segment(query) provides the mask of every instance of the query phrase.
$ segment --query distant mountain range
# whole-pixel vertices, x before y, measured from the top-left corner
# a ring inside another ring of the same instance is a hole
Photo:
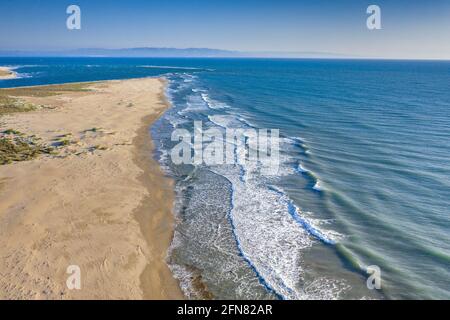
[[[185,49],[173,48],[141,47],[139,48],[107,49],[101,48],[88,48],[65,50],[42,51],[8,50],[0,50],[0,56],[29,57],[44,56],[67,57],[174,57],[192,57],[204,58],[211,57],[233,58],[256,57],[267,58],[271,57],[276,58],[344,58],[349,56],[335,53],[311,52],[287,52],[265,51],[256,51],[250,52],[203,48],[183,48]]]

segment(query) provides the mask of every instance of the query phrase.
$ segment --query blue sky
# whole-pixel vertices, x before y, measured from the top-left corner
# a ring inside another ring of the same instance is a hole
[[[311,0],[307,1],[277,0],[242,0],[238,1],[206,0],[131,0],[127,1],[111,0],[40,0],[1,0],[0,5],[0,50],[46,50],[94,47],[99,48],[114,48],[151,46],[158,47],[199,47],[251,51],[307,51],[337,53],[365,57],[450,59],[450,0],[419,1],[415,0],[371,0]],[[80,6],[82,15],[82,29],[69,31],[66,27],[66,9],[71,3]],[[382,29],[370,31],[366,27],[366,8],[371,4],[378,4],[381,9]]]

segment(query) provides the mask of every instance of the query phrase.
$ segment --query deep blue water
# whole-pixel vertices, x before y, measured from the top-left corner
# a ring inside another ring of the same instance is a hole
[[[170,266],[189,296],[201,296],[191,278],[201,279],[210,293],[219,298],[341,299],[346,298],[450,298],[450,90],[450,62],[412,61],[222,59],[199,59],[17,58],[0,58],[0,65],[16,66],[21,79],[0,81],[0,87],[6,87],[164,75],[169,81],[166,94],[173,107],[153,126],[152,134],[158,148],[157,156],[165,169],[176,181],[177,198],[176,211],[178,222],[170,255]],[[193,129],[193,120],[202,121],[204,128],[257,128],[280,129],[280,168],[276,176],[261,175],[258,165],[174,165],[169,155],[175,143],[169,138],[175,128]],[[382,290],[369,290],[366,286],[366,267],[377,265],[381,269]]]

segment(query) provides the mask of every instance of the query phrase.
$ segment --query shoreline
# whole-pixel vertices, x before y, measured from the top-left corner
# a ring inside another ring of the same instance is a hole
[[[14,79],[18,78],[18,74],[14,71],[13,72],[13,68],[9,67],[0,66],[0,80],[7,80]]]
[[[160,288],[162,297],[179,300],[186,298],[182,292],[178,282],[170,270],[166,260],[173,237],[175,220],[174,213],[174,200],[175,196],[174,185],[174,181],[164,174],[159,164],[153,157],[155,147],[149,130],[153,123],[170,107],[165,99],[160,97],[161,101],[166,105],[166,108],[156,115],[150,115],[143,118],[143,124],[133,142],[135,148],[134,161],[144,172],[139,179],[151,191],[152,177],[157,176],[162,176],[159,187],[165,193],[168,200],[161,204],[162,208],[155,213],[151,214],[149,209],[153,208],[154,202],[151,198],[143,202],[139,208],[134,213],[136,220],[139,222],[141,230],[148,244],[159,259],[147,264],[140,277],[142,290],[144,299],[155,299],[154,292]],[[152,246],[158,242],[163,246]],[[164,80],[160,79],[164,87],[165,85]]]
[[[0,166],[0,256],[8,258],[0,262],[0,273],[7,276],[0,279],[0,299],[185,299],[178,282],[172,274],[166,262],[167,253],[173,236],[174,220],[174,196],[173,181],[165,176],[159,164],[153,157],[154,147],[149,128],[169,107],[164,98],[164,78],[140,78],[142,79],[110,80],[96,82],[3,89],[10,93],[48,89],[84,86],[93,91],[74,90],[43,97],[31,95],[19,97],[31,104],[47,104],[52,108],[0,115],[1,130],[13,128],[28,136],[35,135],[47,143],[67,130],[74,141],[63,147],[57,147],[58,155],[39,156],[35,159]],[[79,291],[65,289],[66,268],[75,259],[82,271],[84,288]],[[101,124],[101,128],[87,130],[94,122]],[[80,108],[90,112],[87,117]]]

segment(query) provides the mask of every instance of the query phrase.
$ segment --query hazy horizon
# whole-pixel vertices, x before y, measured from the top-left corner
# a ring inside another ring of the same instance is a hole
[[[351,0],[339,2],[329,0],[311,1],[273,0],[255,1],[181,1],[177,0],[169,2],[137,0],[125,3],[113,0],[106,3],[99,1],[60,1],[56,4],[49,0],[34,1],[26,0],[0,2],[0,10],[4,14],[0,22],[0,51],[19,51],[48,52],[78,50],[89,48],[100,49],[122,49],[147,47],[160,48],[203,48],[244,52],[299,53],[312,53],[343,57],[377,59],[431,59],[450,60],[450,1],[438,0],[430,4],[419,0],[411,1],[355,1]],[[73,3],[81,8],[81,30],[70,30],[66,29],[67,7]],[[376,3],[381,9],[381,30],[369,30],[366,25],[367,7]]]
[[[208,48],[172,48],[141,47],[137,48],[119,48],[115,49],[107,48],[80,48],[44,51],[38,50],[0,50],[0,57],[30,57],[40,57],[95,58],[227,58],[231,59],[248,58],[301,59],[332,59],[379,60],[419,60],[442,61],[450,61],[450,58],[416,57],[391,57],[361,56],[344,54],[333,52],[293,52],[271,51],[244,51]],[[166,51],[166,54],[155,54],[148,51],[152,50],[161,51]],[[136,52],[147,50],[147,53],[139,54]],[[196,51],[196,54],[186,53],[190,51]],[[207,54],[210,52],[219,52],[214,54]],[[108,54],[103,52],[108,50]]]

